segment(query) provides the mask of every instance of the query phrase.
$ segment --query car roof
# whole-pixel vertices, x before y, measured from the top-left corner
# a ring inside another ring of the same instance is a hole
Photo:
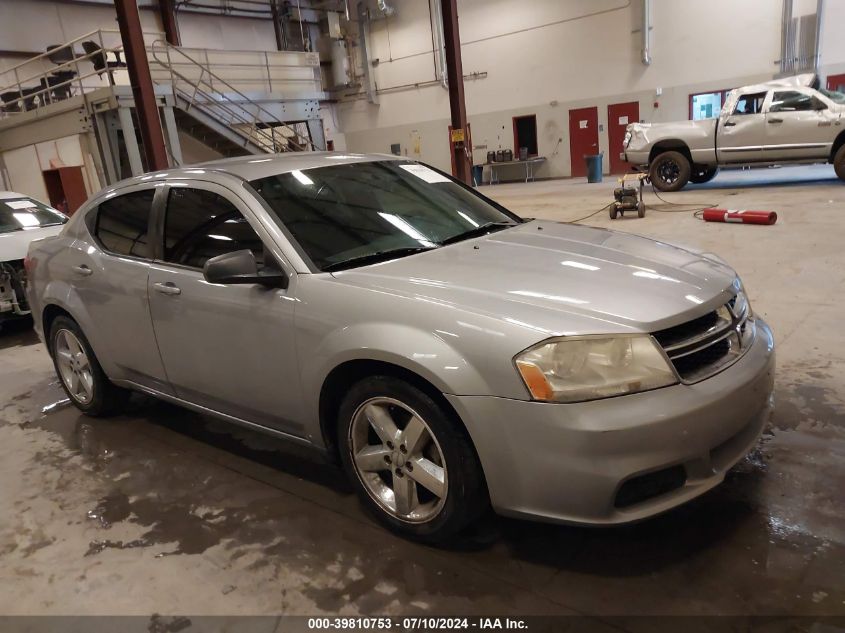
[[[9,191],[0,191],[0,199],[5,199],[28,198],[32,197],[25,194]]]
[[[199,176],[209,173],[225,173],[249,181],[297,170],[304,170],[335,165],[390,160],[401,160],[405,158],[389,154],[370,154],[335,152],[309,152],[303,151],[261,155],[252,155],[222,159],[164,170],[126,179],[108,188],[109,191],[131,185],[164,179],[195,179]]]

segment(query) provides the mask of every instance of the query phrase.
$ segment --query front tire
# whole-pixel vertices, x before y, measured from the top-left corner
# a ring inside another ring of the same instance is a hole
[[[833,161],[835,173],[841,180],[845,181],[845,145],[842,145],[837,151]]]
[[[690,162],[682,153],[675,151],[667,151],[658,155],[652,162],[649,168],[649,177],[654,186],[662,192],[675,192],[683,188],[690,181],[691,167]]]
[[[402,380],[389,376],[373,376],[356,383],[346,395],[339,409],[338,428],[339,449],[343,466],[365,506],[388,528],[402,535],[429,542],[443,542],[455,536],[480,516],[489,504],[480,464],[465,430],[446,410],[425,392]]]
[[[129,392],[112,384],[105,375],[90,345],[78,324],[70,318],[61,316],[53,321],[50,331],[50,350],[56,372],[64,390],[73,404],[81,411],[93,417],[112,415],[122,410],[129,396]]]

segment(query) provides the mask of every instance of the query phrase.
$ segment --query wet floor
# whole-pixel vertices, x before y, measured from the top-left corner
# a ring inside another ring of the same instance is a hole
[[[775,413],[757,449],[730,473],[725,483],[694,502],[658,518],[625,528],[591,529],[553,526],[493,518],[449,550],[408,543],[376,526],[358,504],[341,472],[306,450],[143,397],[134,397],[126,414],[109,420],[90,419],[66,404],[45,351],[25,323],[0,330],[0,583],[0,613],[251,613],[624,614],[845,614],[845,374],[843,336],[818,338],[832,318],[825,308],[795,316],[783,317]],[[775,281],[756,286],[756,309],[772,310],[766,296]],[[640,232],[674,230],[659,223],[639,225]],[[842,273],[827,272],[829,282],[842,286]]]

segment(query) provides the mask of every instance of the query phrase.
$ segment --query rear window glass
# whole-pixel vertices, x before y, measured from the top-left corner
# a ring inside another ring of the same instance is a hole
[[[115,254],[149,258],[152,254],[149,252],[148,239],[149,218],[154,195],[154,189],[148,189],[115,197],[100,204],[97,212],[96,237],[105,249]]]
[[[44,227],[64,224],[68,219],[65,215],[49,206],[27,197],[7,199],[0,200],[0,233],[23,230],[29,230]]]

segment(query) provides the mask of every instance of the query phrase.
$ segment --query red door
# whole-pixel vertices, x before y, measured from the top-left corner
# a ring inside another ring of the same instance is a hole
[[[838,91],[842,92],[845,88],[845,74],[841,74],[835,75],[828,76],[827,81],[827,89],[829,90]]]
[[[628,102],[626,103],[612,104],[608,106],[608,129],[610,173],[615,174],[628,172],[631,165],[622,159],[621,154],[623,150],[623,143],[627,125],[639,121],[639,102]]]
[[[572,177],[588,175],[584,155],[596,155],[599,151],[598,140],[598,124],[597,107],[569,110],[569,133],[570,139],[571,173]]]

